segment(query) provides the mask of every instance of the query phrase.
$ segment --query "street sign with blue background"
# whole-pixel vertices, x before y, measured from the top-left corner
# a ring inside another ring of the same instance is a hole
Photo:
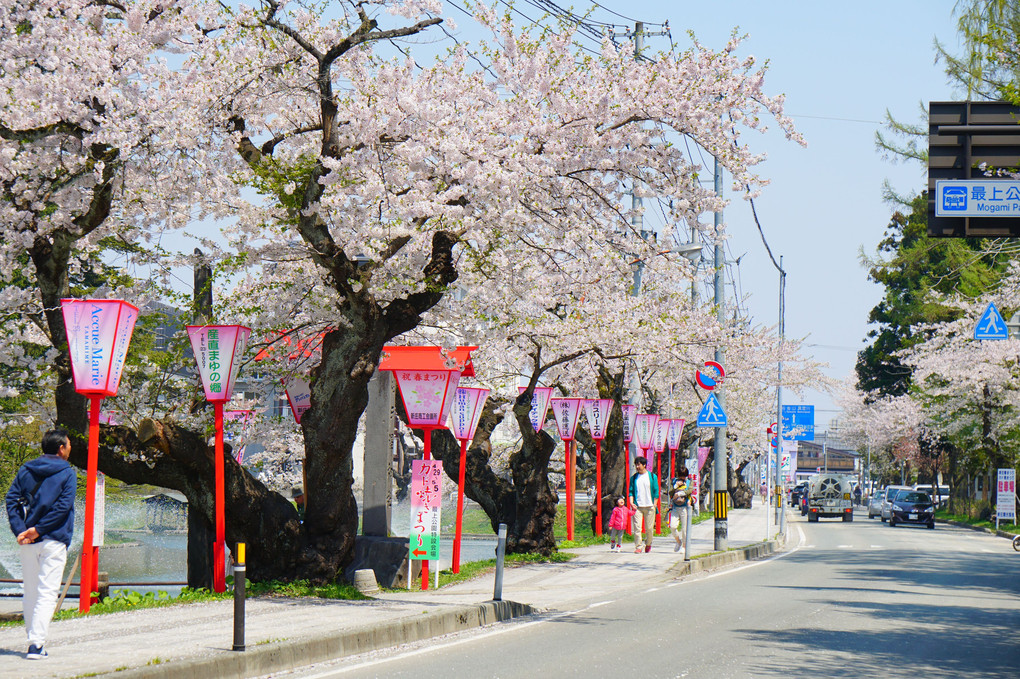
[[[974,340],[1003,340],[1008,339],[1008,329],[1004,320],[994,303],[990,303],[975,326],[974,335]]]
[[[797,440],[814,441],[814,405],[784,405],[782,409],[783,423],[783,439],[788,440]]]
[[[936,181],[935,209],[937,217],[1020,217],[1020,181],[995,179],[968,179],[966,180],[942,180]]]
[[[725,427],[727,424],[727,417],[721,405],[717,399],[714,393],[710,393],[708,398],[705,402],[698,416],[697,425],[701,427]]]

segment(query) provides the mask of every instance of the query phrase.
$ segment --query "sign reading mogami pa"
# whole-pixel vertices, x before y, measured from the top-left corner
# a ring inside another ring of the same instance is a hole
[[[1020,181],[985,179],[971,179],[969,180],[944,180],[936,182],[935,214],[939,217],[1020,217]]]
[[[411,499],[411,522],[409,538],[409,559],[414,560],[433,560],[439,558],[440,548],[440,526],[442,462],[437,460],[412,460]]]

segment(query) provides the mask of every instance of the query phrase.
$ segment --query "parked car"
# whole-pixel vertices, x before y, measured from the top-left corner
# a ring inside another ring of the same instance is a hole
[[[880,517],[882,522],[886,522],[891,515],[891,511],[892,501],[897,492],[901,490],[912,490],[909,486],[891,485],[885,488],[882,494],[883,501],[882,504]]]
[[[808,484],[804,482],[793,487],[790,494],[790,505],[794,507],[799,507],[801,496],[805,494],[807,490]]]
[[[883,490],[874,492],[869,499],[868,508],[868,518],[870,519],[881,516],[882,505],[884,501],[884,488]]]
[[[912,523],[925,525],[930,529],[934,529],[935,525],[934,516],[934,504],[929,494],[911,489],[898,491],[892,500],[889,521],[889,526],[894,527],[901,523]]]

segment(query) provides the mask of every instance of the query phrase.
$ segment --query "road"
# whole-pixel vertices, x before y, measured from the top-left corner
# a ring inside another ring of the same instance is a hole
[[[512,678],[595,676],[666,677],[969,677],[1020,677],[1020,557],[1006,540],[958,528],[889,527],[859,511],[853,523],[825,520],[813,525],[792,514],[790,548],[780,557],[697,578],[642,587],[580,609],[557,612],[411,646],[307,668],[277,677],[309,679],[380,677]]]

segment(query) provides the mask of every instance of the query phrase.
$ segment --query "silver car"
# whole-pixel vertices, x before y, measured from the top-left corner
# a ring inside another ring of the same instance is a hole
[[[911,486],[895,485],[890,485],[885,488],[882,494],[881,521],[886,522],[890,518],[892,511],[892,502],[898,492],[902,490],[912,490]]]
[[[868,508],[868,518],[872,519],[881,515],[881,510],[884,499],[884,489],[875,492],[869,497]]]

